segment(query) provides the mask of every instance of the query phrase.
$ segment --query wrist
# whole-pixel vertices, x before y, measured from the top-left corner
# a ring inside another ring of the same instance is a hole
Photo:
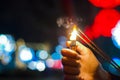
[[[111,80],[109,73],[103,69],[104,68],[100,65],[97,70],[95,75],[93,76],[95,77],[94,80]]]

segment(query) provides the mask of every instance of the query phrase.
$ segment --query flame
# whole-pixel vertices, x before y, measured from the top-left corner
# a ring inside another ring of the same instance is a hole
[[[77,34],[76,24],[75,26],[74,24],[73,29],[73,30],[70,37],[70,40],[76,40]]]

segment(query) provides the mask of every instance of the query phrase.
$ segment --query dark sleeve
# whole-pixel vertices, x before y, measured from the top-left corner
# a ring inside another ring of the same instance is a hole
[[[120,80],[120,76],[117,76],[110,73],[111,79],[112,80]]]

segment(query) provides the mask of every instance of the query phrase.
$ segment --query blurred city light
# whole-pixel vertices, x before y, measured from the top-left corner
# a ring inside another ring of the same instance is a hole
[[[66,45],[66,37],[64,36],[60,36],[58,39],[59,46],[60,45],[64,47],[66,47],[65,43]]]
[[[36,63],[36,61],[32,61],[28,63],[28,68],[32,70],[36,70],[37,61]]]
[[[54,60],[54,64],[53,68],[56,69],[62,69],[63,68],[61,60]]]
[[[89,0],[94,6],[102,8],[113,8],[120,5],[120,1],[118,0]]]
[[[58,69],[62,69],[63,68],[61,60],[55,60],[50,58],[46,60],[46,66],[49,68]]]
[[[5,65],[6,65],[10,63],[12,59],[12,55],[11,54],[15,51],[15,47],[16,47],[14,38],[10,35],[6,34],[0,34],[0,59],[2,64]]]
[[[45,62],[38,61],[36,65],[36,69],[41,72],[42,71],[44,71],[46,67],[44,63]]]
[[[31,61],[34,57],[34,51],[31,49],[27,47],[24,46],[20,48],[19,51],[19,57],[21,61],[26,62]]]
[[[115,68],[111,65],[109,67],[110,72],[116,75],[120,76],[120,72]],[[113,57],[113,61],[115,61],[120,67],[120,58],[115,57],[114,59]]]
[[[61,51],[63,47],[62,45],[57,45],[55,48],[55,52],[53,52],[51,56],[52,58],[52,59],[56,60],[60,60],[62,58]]]
[[[0,48],[3,49],[4,49],[5,45],[8,41],[7,36],[2,34],[0,36]]]
[[[61,49],[62,51],[63,46],[59,45],[57,45],[55,49],[55,51],[60,54],[61,54]]]
[[[47,51],[43,50],[40,50],[36,52],[36,56],[39,58],[44,60],[48,58],[48,56],[49,56]]]
[[[113,58],[113,59],[120,67],[120,58]]]
[[[0,37],[0,53],[4,53],[4,54],[9,55],[14,52],[12,51],[15,51],[15,42],[12,36],[10,35],[1,34]]]
[[[12,57],[11,56],[7,56],[5,55],[3,56],[1,62],[2,60],[2,64],[6,65],[10,63],[12,59]]]
[[[53,59],[50,58],[46,60],[46,65],[48,68],[52,68],[53,67],[55,63]]]
[[[62,57],[60,53],[54,52],[54,54],[53,52],[51,56],[52,58],[52,59],[56,60],[60,60]]]
[[[115,26],[120,18],[119,13],[117,10],[113,9],[102,9],[104,10],[100,10],[99,12],[95,17],[94,21],[92,25],[87,27],[84,32],[86,35],[92,39],[98,38],[98,37],[102,36],[107,37],[111,37],[112,36],[111,31]]]
[[[120,49],[120,20],[119,20],[115,27],[111,30],[112,35],[112,39],[115,46]]]

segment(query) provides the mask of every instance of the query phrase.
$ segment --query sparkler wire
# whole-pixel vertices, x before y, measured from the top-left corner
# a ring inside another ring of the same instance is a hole
[[[114,66],[118,71],[120,71],[120,66],[109,57],[107,54],[104,53],[94,42],[89,39],[80,29],[78,29],[80,33],[85,37],[86,39],[83,38],[82,36],[79,35],[78,33],[77,36],[83,41],[99,55],[104,59],[109,62],[111,65]],[[89,42],[86,41],[88,40]],[[86,39],[88,39],[86,40]],[[90,43],[89,43],[90,42]]]

